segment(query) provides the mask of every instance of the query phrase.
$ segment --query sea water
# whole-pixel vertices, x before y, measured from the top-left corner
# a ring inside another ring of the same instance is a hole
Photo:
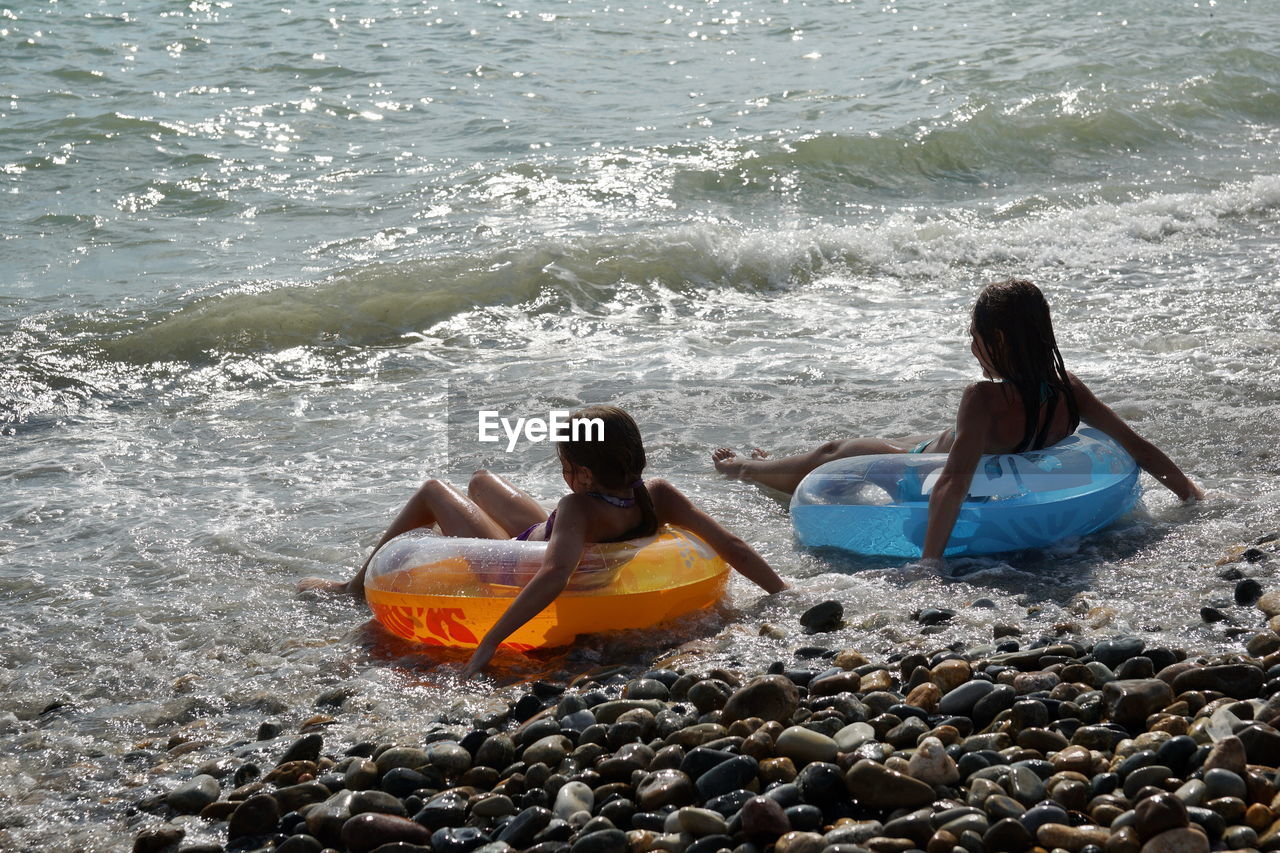
[[[570,652],[498,661],[499,685],[686,649],[685,664],[761,667],[805,640],[759,634],[764,622],[795,633],[797,614],[824,596],[844,601],[848,626],[825,640],[881,658],[903,648],[989,643],[997,621],[1038,635],[1127,633],[1208,653],[1241,648],[1231,624],[1201,622],[1199,607],[1231,600],[1215,562],[1278,526],[1276,424],[1280,417],[1280,53],[1280,5],[1242,0],[1031,2],[423,2],[41,0],[0,6],[0,685],[0,848],[129,850],[131,803],[170,786],[271,718],[290,730],[323,713],[330,740],[418,738],[435,717],[467,722],[502,700],[492,681],[457,684],[459,657],[405,646],[369,625],[362,605],[295,594],[299,578],[349,576],[418,482],[491,466],[549,503],[564,493],[552,445],[525,443],[514,452],[475,440],[477,410],[521,418],[595,401],[623,404],[642,424],[653,476],[665,476],[756,546],[800,590],[767,600],[738,578],[724,607],[663,632],[592,638]],[[1017,274],[1045,288],[1066,365],[1209,490],[1210,501],[1187,507],[1148,477],[1139,510],[1087,540],[955,565],[959,581],[906,581],[893,561],[832,559],[797,549],[782,498],[715,475],[708,454],[717,445],[791,452],[843,435],[920,435],[949,425],[964,385],[980,377],[966,338],[968,308],[982,283]],[[940,635],[921,637],[912,611],[944,604],[960,612]],[[1246,567],[1270,587],[1276,561]]]

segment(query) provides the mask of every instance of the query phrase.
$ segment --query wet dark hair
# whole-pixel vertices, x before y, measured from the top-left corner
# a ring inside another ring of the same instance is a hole
[[[1026,419],[1024,434],[1016,453],[1042,447],[1055,413],[1059,392],[1065,397],[1072,431],[1079,423],[1078,408],[1070,387],[1070,383],[1053,331],[1048,304],[1039,288],[1028,279],[1010,279],[990,284],[983,288],[973,307],[971,333],[981,337],[986,347],[992,365],[1003,380],[1016,388],[1022,400]],[[1043,426],[1037,431],[1041,407],[1049,402]]]
[[[642,479],[646,456],[638,426],[629,414],[616,406],[601,405],[583,408],[570,415],[570,421],[600,419],[603,423],[603,440],[588,440],[596,435],[593,430],[570,430],[571,440],[558,444],[561,457],[577,466],[587,468],[602,487],[617,490],[633,487],[636,503],[642,513],[641,531],[639,537],[651,535],[657,530],[658,520],[651,497]]]

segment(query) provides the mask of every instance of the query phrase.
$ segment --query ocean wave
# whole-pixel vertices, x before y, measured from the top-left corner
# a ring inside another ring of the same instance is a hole
[[[642,232],[549,239],[488,254],[447,256],[359,266],[317,282],[251,283],[221,293],[192,295],[174,305],[156,305],[129,315],[65,318],[66,339],[120,361],[138,364],[175,361],[206,362],[229,354],[284,350],[295,347],[395,347],[417,339],[439,322],[464,313],[514,305],[531,316],[574,311],[605,315],[625,287],[630,301],[647,291],[659,302],[665,293],[685,294],[694,308],[726,291],[767,292],[802,287],[822,276],[928,278],[977,267],[982,278],[996,271],[1070,267],[1089,271],[1140,257],[1176,251],[1180,238],[1216,235],[1234,220],[1265,217],[1280,205],[1280,176],[1266,176],[1200,193],[1166,193],[1125,201],[1099,199],[1028,203],[1016,216],[997,209],[977,217],[969,207],[897,214],[856,225],[746,229],[720,224],[690,225]]]

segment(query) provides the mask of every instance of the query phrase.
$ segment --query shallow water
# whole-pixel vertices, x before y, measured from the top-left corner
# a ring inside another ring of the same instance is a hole
[[[550,502],[562,493],[557,464],[544,446],[509,455],[468,439],[473,404],[519,414],[610,399],[638,416],[652,467],[751,540],[799,590],[766,602],[739,580],[724,608],[663,633],[594,638],[571,652],[501,662],[499,683],[654,657],[690,641],[705,660],[758,668],[805,640],[760,637],[764,621],[794,631],[796,615],[824,596],[844,600],[849,626],[831,639],[881,657],[904,647],[990,642],[992,622],[1019,624],[1030,638],[1062,627],[1221,652],[1241,642],[1198,618],[1201,604],[1232,595],[1213,564],[1231,548],[1277,528],[1275,422],[1280,413],[1280,228],[1278,11],[1268,3],[1206,2],[993,6],[897,2],[512,5],[498,2],[278,5],[42,2],[0,12],[0,162],[3,174],[0,399],[0,555],[0,847],[128,850],[133,835],[123,809],[274,718],[292,728],[317,711],[337,717],[329,737],[417,738],[434,715],[465,721],[493,704],[488,684],[459,687],[441,657],[388,640],[353,603],[295,597],[299,578],[351,572],[417,480],[493,466]],[[961,581],[904,581],[886,561],[830,559],[796,550],[778,498],[714,476],[706,454],[718,444],[789,451],[848,434],[911,434],[941,429],[977,368],[968,352],[966,311],[981,283],[1018,273],[1046,288],[1067,365],[1210,490],[1211,501],[1187,508],[1149,479],[1141,508],[1105,533],[1051,550],[960,564]],[[961,610],[941,635],[921,637],[911,612],[932,604]],[[210,742],[182,756],[167,753],[181,739]],[[1276,561],[1247,568],[1269,585]]]

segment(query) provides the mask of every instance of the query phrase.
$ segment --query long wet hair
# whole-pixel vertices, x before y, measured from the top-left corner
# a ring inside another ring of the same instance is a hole
[[[584,429],[581,436],[570,429],[571,438],[579,438],[558,444],[561,456],[574,465],[587,468],[602,487],[615,490],[633,488],[636,502],[642,513],[642,522],[639,537],[651,535],[657,530],[658,520],[652,499],[641,477],[647,462],[642,439],[637,425],[629,414],[616,406],[601,405],[584,408],[571,414],[570,421],[600,419],[603,423],[603,440],[588,440],[595,434],[590,430]]]
[[[1016,388],[1022,400],[1026,424],[1023,437],[1016,452],[1041,448],[1054,416],[1059,392],[1065,397],[1071,429],[1079,424],[1078,408],[1054,333],[1048,304],[1039,288],[1027,279],[1009,279],[989,284],[982,289],[973,308],[971,333],[982,338],[993,366],[1003,380]],[[1037,431],[1041,407],[1049,401],[1043,427]]]

